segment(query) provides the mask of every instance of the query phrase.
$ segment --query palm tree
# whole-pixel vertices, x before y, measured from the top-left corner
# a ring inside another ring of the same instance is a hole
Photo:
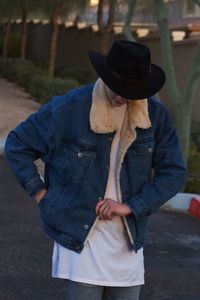
[[[22,31],[21,48],[21,52],[20,50],[21,56],[20,54],[21,58],[21,59],[25,59],[26,53],[27,34],[27,15],[28,15],[27,11],[27,7],[28,1],[26,0],[20,0],[21,11],[22,23]]]
[[[135,39],[130,29],[130,24],[132,20],[134,13],[137,2],[137,0],[125,0],[125,2],[128,6],[128,10],[126,16],[124,24],[124,26],[123,30],[124,34],[128,40],[133,41],[135,41]]]
[[[20,55],[21,59],[25,59],[26,58],[26,54],[27,36],[28,32],[27,25],[27,21],[30,14],[34,15],[35,12],[37,16],[38,9],[39,11],[41,1],[37,0],[18,0],[19,2],[19,7],[21,15],[22,25],[22,33],[21,44],[21,48]]]
[[[20,13],[19,4],[19,0],[0,0],[0,20],[3,25],[4,23],[4,28],[3,47],[3,55],[4,59],[7,58],[8,50],[8,39],[10,32],[12,21],[14,18],[19,17]]]
[[[106,53],[108,49],[108,45],[110,33],[112,31],[115,13],[115,9],[117,2],[117,0],[109,0],[107,1],[103,0],[99,0],[97,15],[97,20],[100,36],[100,51],[103,55],[104,54]],[[108,15],[107,22],[104,22],[104,11],[107,6],[108,8]]]
[[[155,6],[158,26],[161,34],[160,35],[161,51],[163,64],[167,77],[166,86],[170,101],[170,105],[173,111],[174,116],[177,129],[180,139],[182,150],[185,158],[187,161],[190,139],[190,132],[191,124],[192,108],[194,100],[195,93],[199,82],[200,66],[200,40],[198,43],[195,55],[189,71],[187,75],[187,79],[186,84],[182,91],[178,88],[174,65],[173,60],[172,49],[172,45],[170,33],[167,16],[166,5],[163,0],[154,0],[154,4]],[[200,6],[200,0],[192,0],[197,4]]]
[[[50,19],[51,27],[52,28],[51,33],[49,51],[49,55],[48,70],[50,75],[53,75],[55,67],[55,63],[57,46],[57,41],[59,30],[59,20],[62,18],[66,18],[69,13],[75,10],[78,11],[83,10],[88,2],[88,0],[50,0],[52,1],[45,0],[41,0],[41,5],[40,7],[48,17]]]
[[[187,161],[190,139],[191,118],[192,112],[192,108],[197,85],[199,81],[200,67],[200,40],[189,72],[187,78],[187,83],[182,91],[178,88],[173,59],[173,55],[172,50],[173,48],[170,30],[169,29],[167,11],[166,4],[167,6],[167,1],[161,0],[149,0],[148,2],[144,0],[126,0],[130,3],[135,4],[136,1],[138,5],[145,5],[149,12],[153,14],[157,22],[160,33],[160,39],[162,62],[167,78],[166,83],[166,87],[169,98],[170,107],[171,107],[175,123],[180,140],[182,151],[185,158]],[[127,18],[127,22],[126,26],[129,26],[133,15],[135,6],[134,5],[129,7],[129,10]],[[196,4],[200,6],[200,0],[190,0],[195,2]],[[131,39],[130,35],[126,35],[128,39]]]

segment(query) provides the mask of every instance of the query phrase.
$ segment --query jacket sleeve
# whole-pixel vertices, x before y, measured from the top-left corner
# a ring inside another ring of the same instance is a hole
[[[125,202],[129,207],[135,216],[136,220],[144,216],[147,216],[157,211],[161,205],[162,205],[180,191],[184,184],[186,179],[186,165],[183,158],[180,148],[179,140],[177,134],[176,130],[174,127],[172,119],[167,109],[164,107],[164,113],[161,115],[162,121],[159,125],[158,131],[155,138],[155,147],[153,157],[153,161],[154,175],[150,183],[145,184],[141,192],[129,198]]]
[[[4,149],[5,158],[22,186],[28,193],[31,197],[40,190],[44,188],[45,185],[38,172],[34,161],[39,158],[43,159],[49,155],[51,155],[52,147],[54,143],[54,126],[52,126],[52,119],[51,114],[50,103],[47,103],[40,108],[38,112],[32,114],[24,121],[19,124],[15,129],[11,130],[7,137]]]

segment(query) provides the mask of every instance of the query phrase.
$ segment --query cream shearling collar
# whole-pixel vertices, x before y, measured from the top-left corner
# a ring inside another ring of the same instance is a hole
[[[96,82],[93,89],[92,98],[92,103],[90,113],[90,125],[92,130],[97,133],[110,133],[115,131],[115,125],[112,119],[112,107],[108,98],[108,95],[106,90],[105,85],[100,77]],[[148,112],[148,102],[146,98],[141,100],[128,100],[126,114],[125,118],[128,122],[127,126],[128,126],[127,130],[130,130],[135,133],[135,128],[138,127],[144,129],[151,127],[151,123]]]

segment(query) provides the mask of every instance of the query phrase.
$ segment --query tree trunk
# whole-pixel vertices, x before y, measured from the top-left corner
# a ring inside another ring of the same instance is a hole
[[[58,21],[58,16],[53,15],[55,16],[52,17],[51,24],[52,30],[50,42],[49,56],[48,71],[50,75],[52,75],[54,74],[55,64],[56,55],[57,45],[58,31],[59,26]]]
[[[200,0],[193,0],[196,4],[200,6]]]
[[[175,118],[175,123],[176,121],[176,117],[177,107],[181,106],[182,99],[182,95],[181,95],[177,85],[176,77],[175,72],[173,61],[172,48],[172,44],[170,35],[170,31],[168,25],[167,15],[166,10],[166,6],[163,1],[164,0],[153,0],[155,1],[156,11],[157,21],[160,32],[161,52],[162,63],[166,74],[166,81],[167,93],[168,91],[170,105],[172,109],[173,114]]]
[[[181,105],[178,112],[179,116],[177,119],[177,124],[176,124],[179,137],[180,144],[184,158],[187,163],[189,150],[190,140],[191,121],[192,119],[192,108],[189,102],[189,105],[185,106]]]
[[[103,28],[103,10],[105,2],[105,0],[99,0],[98,7],[97,16],[97,20],[100,33],[101,32]]]
[[[199,40],[195,56],[194,56],[192,65],[187,77],[187,80],[185,88],[183,95],[183,100],[182,105],[185,110],[183,113],[187,116],[185,116],[185,121],[187,126],[185,130],[187,135],[188,140],[186,141],[184,138],[184,133],[182,133],[183,139],[182,144],[185,145],[183,148],[185,152],[186,157],[189,150],[190,132],[190,131],[192,119],[192,109],[196,92],[199,81],[200,73],[200,40]],[[189,118],[189,122],[187,125],[187,120]],[[183,126],[185,126],[185,123],[183,123]],[[200,7],[200,2],[199,5]],[[180,131],[180,126],[179,129]]]
[[[116,0],[109,0],[109,8],[108,19],[107,24],[104,25],[103,16],[103,11],[105,4],[105,0],[99,0],[97,16],[98,21],[98,25],[100,34],[100,53],[105,54],[107,53],[108,49],[110,33],[112,30],[112,25],[113,27],[115,8]]]
[[[7,23],[5,25],[5,30],[3,42],[3,58],[6,59],[8,55],[8,40],[11,27],[11,19],[9,19]]]
[[[194,58],[192,66],[187,78],[186,86],[183,93],[181,94],[177,86],[176,78],[175,73],[172,55],[172,44],[169,31],[165,3],[161,0],[154,0],[156,10],[157,20],[158,25],[160,32],[161,46],[162,60],[163,64],[166,74],[166,83],[167,89],[169,96],[170,104],[175,121],[175,123],[179,137],[181,148],[185,159],[187,160],[188,153],[190,141],[190,133],[192,117],[192,108],[195,94],[197,86],[199,80],[200,70],[200,41],[199,41],[195,57]],[[200,7],[200,1],[194,0],[195,1]]]
[[[108,52],[108,46],[109,42],[110,32],[106,30],[102,30],[100,33],[100,53],[105,54]]]
[[[197,88],[199,80],[200,72],[200,40],[199,40],[196,51],[196,53],[194,56],[193,62],[190,70],[187,77],[187,81],[183,97],[183,105],[186,106],[187,106],[189,102],[192,109],[195,95]]]
[[[184,122],[184,118],[186,118],[185,114],[182,113],[183,107],[183,98],[179,90],[177,85],[174,66],[173,62],[172,49],[172,45],[168,23],[166,9],[166,7],[163,0],[154,0],[155,4],[157,20],[158,25],[160,33],[161,50],[162,62],[166,75],[166,86],[169,97],[170,108],[171,108],[180,141],[182,152],[186,159],[188,147],[186,142],[185,144],[186,137],[184,133],[188,132],[188,120],[185,120],[185,125],[184,131],[182,125]]]
[[[52,29],[50,41],[49,54],[48,70],[49,74],[53,76],[55,68],[55,64],[57,48],[57,43],[59,28],[58,19],[59,21],[59,16],[63,9],[65,2],[64,0],[63,0],[58,3],[53,12],[51,18],[51,25]]]
[[[27,39],[27,13],[26,9],[23,9],[22,14],[22,32],[21,49],[21,58],[23,61],[26,57],[26,53]]]
[[[123,30],[125,37],[126,35],[127,40],[135,42],[135,39],[130,29],[130,24],[132,20],[134,13],[136,5],[137,0],[129,0],[128,3],[128,12],[127,12],[125,21]]]

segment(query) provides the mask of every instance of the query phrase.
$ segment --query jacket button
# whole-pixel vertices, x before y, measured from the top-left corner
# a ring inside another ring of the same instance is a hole
[[[103,199],[102,197],[99,197],[98,200],[99,201]]]
[[[78,152],[78,156],[80,159],[83,155],[82,152]]]
[[[150,153],[152,152],[152,148],[150,146],[148,149],[149,154]]]
[[[84,229],[88,229],[90,227],[87,225],[88,224],[84,225]]]

